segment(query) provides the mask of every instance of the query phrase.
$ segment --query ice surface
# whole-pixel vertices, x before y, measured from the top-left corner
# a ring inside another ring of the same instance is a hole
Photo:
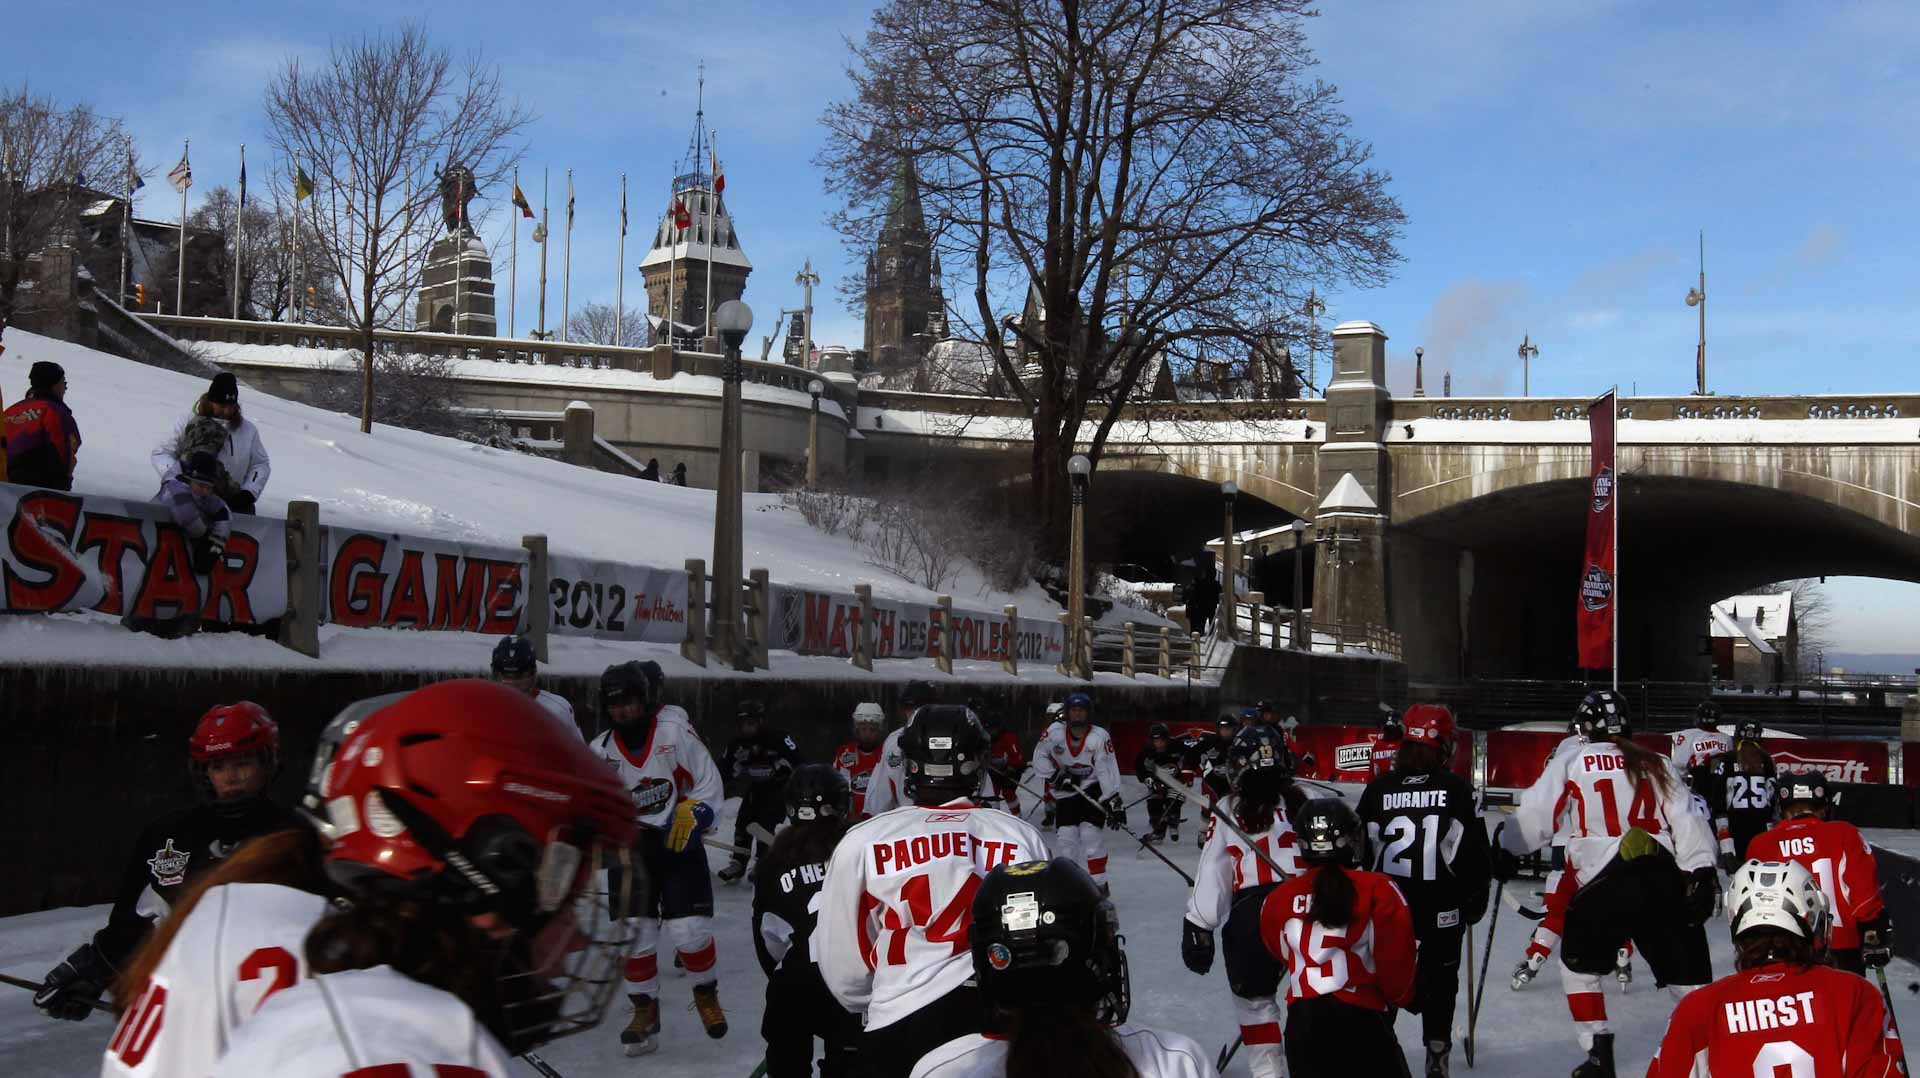
[[[540,1054],[566,1078],[641,1074],[672,1075],[676,1078],[746,1078],[764,1053],[758,1033],[766,987],[750,948],[749,885],[715,886],[721,999],[728,1012],[730,1033],[720,1042],[706,1038],[690,1008],[690,981],[662,961],[662,1049],[638,1062],[624,1058],[616,1037],[626,1015],[617,1004],[599,1029],[551,1044]],[[1110,875],[1132,970],[1133,1022],[1181,1030],[1215,1052],[1237,1033],[1224,973],[1218,961],[1209,977],[1195,977],[1181,965],[1178,940],[1187,887],[1170,870],[1123,835],[1110,834]],[[1516,994],[1506,984],[1534,923],[1515,913],[1514,892],[1538,885],[1509,884],[1507,905],[1499,914],[1486,993],[1478,1027],[1476,1069],[1467,1071],[1461,1048],[1466,1018],[1466,993],[1457,1009],[1453,1072],[1491,1078],[1526,1078],[1567,1073],[1580,1057],[1553,962],[1529,988]],[[79,1024],[49,1021],[32,1008],[28,992],[0,986],[0,1072],[15,1078],[93,1074],[112,1028],[99,1016]],[[103,921],[105,907],[88,907],[0,919],[0,972],[37,979]],[[1634,982],[1624,991],[1607,979],[1608,1008],[1616,1030],[1618,1074],[1643,1074],[1674,1004],[1653,987],[1649,970],[1636,959]],[[1898,1020],[1907,1029],[1920,1029],[1920,997],[1905,986],[1920,982],[1920,969],[1900,960],[1888,968]],[[1716,919],[1708,927],[1716,976],[1731,972],[1731,947],[1724,921]],[[1423,1058],[1417,1017],[1402,1014],[1396,1031],[1416,1074]],[[1191,808],[1181,844],[1161,848],[1190,872],[1197,862]],[[730,835],[734,803],[729,801],[716,834]],[[1231,1078],[1246,1078],[1246,1060],[1239,1058],[1225,1072]],[[1124,783],[1129,800],[1141,792],[1131,778]],[[1131,824],[1144,827],[1144,808],[1135,808]],[[716,871],[724,862],[724,854],[708,851]],[[1474,934],[1484,944],[1485,921]]]

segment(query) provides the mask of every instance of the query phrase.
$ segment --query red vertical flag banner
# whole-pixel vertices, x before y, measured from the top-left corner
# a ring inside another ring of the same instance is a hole
[[[1580,578],[1577,611],[1579,666],[1590,669],[1610,669],[1613,665],[1617,594],[1616,581],[1616,529],[1615,394],[1610,392],[1588,406],[1592,460],[1587,515],[1584,567]]]

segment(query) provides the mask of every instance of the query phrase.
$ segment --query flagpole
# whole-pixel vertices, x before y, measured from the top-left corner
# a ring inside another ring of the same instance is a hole
[[[549,181],[548,170],[543,167],[543,201],[540,225],[542,237],[541,244],[541,263],[539,283],[538,327],[536,335],[541,339],[545,339],[546,335],[544,319],[546,296],[547,266],[547,250],[550,244],[550,233],[547,228],[549,213]]]
[[[190,185],[190,164],[189,160],[190,140],[183,140],[183,163],[188,163],[188,182],[180,186],[181,204],[179,227],[179,243],[176,288],[176,316],[184,315],[184,284],[185,274],[184,267],[186,252],[186,220],[187,192]]]
[[[297,290],[295,296],[295,305],[298,321],[305,325],[308,315],[305,291],[305,268],[301,253],[300,201],[299,189],[301,170],[296,159],[295,198],[292,210],[293,226],[293,236],[294,270],[292,276]]]
[[[624,171],[621,175],[621,224],[617,250],[616,301],[616,319],[614,329],[614,345],[624,346],[623,301],[624,271],[624,242],[627,229],[627,181]]]
[[[509,338],[516,338],[517,288],[518,266],[517,253],[518,221],[520,217],[518,204],[511,206],[509,215],[514,227],[510,247],[510,259],[511,265],[509,311]],[[519,198],[518,171],[517,165],[513,176],[514,194],[515,198]]]
[[[575,199],[572,171],[570,167],[567,171],[568,184],[567,222],[563,246],[563,313],[560,333],[562,342],[569,341],[570,329],[568,323],[570,315],[570,255]]]
[[[670,202],[668,212],[668,246],[669,250],[667,299],[665,313],[666,337],[668,344],[672,345],[675,313],[674,296],[674,281],[678,262],[677,249],[679,239],[677,178],[670,185]]]
[[[245,176],[244,143],[240,143],[240,177],[238,201],[235,211],[234,248],[233,268],[234,276],[232,296],[232,318],[238,321],[239,309],[240,283],[243,270],[242,263],[242,253],[244,238]]]
[[[460,335],[459,320],[463,303],[466,222],[464,216],[465,197],[464,184],[464,175],[457,182],[456,200],[458,204],[457,223],[454,233],[456,244],[456,300],[452,322],[453,334]]]
[[[128,251],[132,240],[131,219],[131,208],[134,191],[133,182],[135,169],[130,137],[125,141],[128,166],[127,198],[123,208],[123,224],[120,247],[121,251],[118,298],[118,305],[125,308],[128,271]]]
[[[706,201],[706,221],[705,234],[707,255],[706,278],[703,292],[706,317],[706,328],[704,337],[712,338],[712,317],[714,304],[712,294],[713,250],[713,219],[717,201],[717,194],[713,191],[714,179],[713,172],[710,168],[708,179],[708,197]],[[713,144],[709,141],[709,151]]]
[[[1623,559],[1618,539],[1623,489],[1623,464],[1618,453],[1619,410],[1617,383],[1610,391],[1610,405],[1612,412],[1610,456],[1614,467],[1613,511],[1611,515],[1613,533],[1612,544],[1614,562],[1613,583],[1613,600],[1610,606],[1611,619],[1613,691],[1619,691],[1619,612],[1623,597],[1620,581],[1620,571]]]

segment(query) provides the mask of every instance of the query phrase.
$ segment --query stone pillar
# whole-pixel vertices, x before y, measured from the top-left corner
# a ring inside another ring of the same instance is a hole
[[[592,467],[595,433],[595,412],[589,404],[579,401],[571,401],[564,411],[562,431],[563,459],[570,464],[583,467]]]
[[[1379,512],[1351,472],[1340,477],[1317,510],[1315,540],[1318,551],[1313,603],[1315,628],[1335,634],[1336,645],[1367,627],[1389,628],[1385,584],[1385,516]]]
[[[1317,554],[1313,604],[1315,625],[1339,626],[1349,632],[1364,625],[1391,628],[1386,590],[1386,534],[1393,479],[1384,436],[1391,419],[1391,398],[1385,380],[1387,334],[1372,322],[1344,322],[1333,330],[1334,352],[1333,377],[1326,391],[1328,422],[1326,440],[1316,452],[1316,470],[1321,503],[1315,514]]]
[[[483,243],[467,228],[442,235],[429,249],[417,302],[416,323],[421,331],[492,337],[497,335],[492,261]]]

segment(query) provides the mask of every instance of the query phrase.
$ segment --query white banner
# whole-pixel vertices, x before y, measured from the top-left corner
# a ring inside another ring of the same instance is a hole
[[[860,605],[856,596],[774,585],[768,647],[804,655],[852,656]],[[1057,664],[1063,660],[1066,628],[1056,621],[1022,618],[1013,626],[1005,616],[958,609],[953,611],[951,657],[961,660],[1005,661],[1010,651],[1023,663]],[[874,659],[921,658],[939,654],[941,646],[936,625],[938,606],[877,598],[873,602]]]
[[[0,555],[0,608],[10,613],[94,610],[100,613],[166,619],[197,609],[204,621],[247,626],[260,625],[287,612],[284,520],[236,514],[226,551],[207,575],[192,572],[190,553],[194,543],[175,523],[163,505],[0,484],[0,521],[5,521]]]
[[[555,634],[676,644],[685,641],[689,577],[685,571],[637,566],[557,555],[549,557],[549,630]]]
[[[322,561],[325,568],[326,621],[350,627],[380,627],[473,632],[502,635],[524,631],[528,555],[524,549],[480,546],[426,538],[329,527],[323,529]]]

